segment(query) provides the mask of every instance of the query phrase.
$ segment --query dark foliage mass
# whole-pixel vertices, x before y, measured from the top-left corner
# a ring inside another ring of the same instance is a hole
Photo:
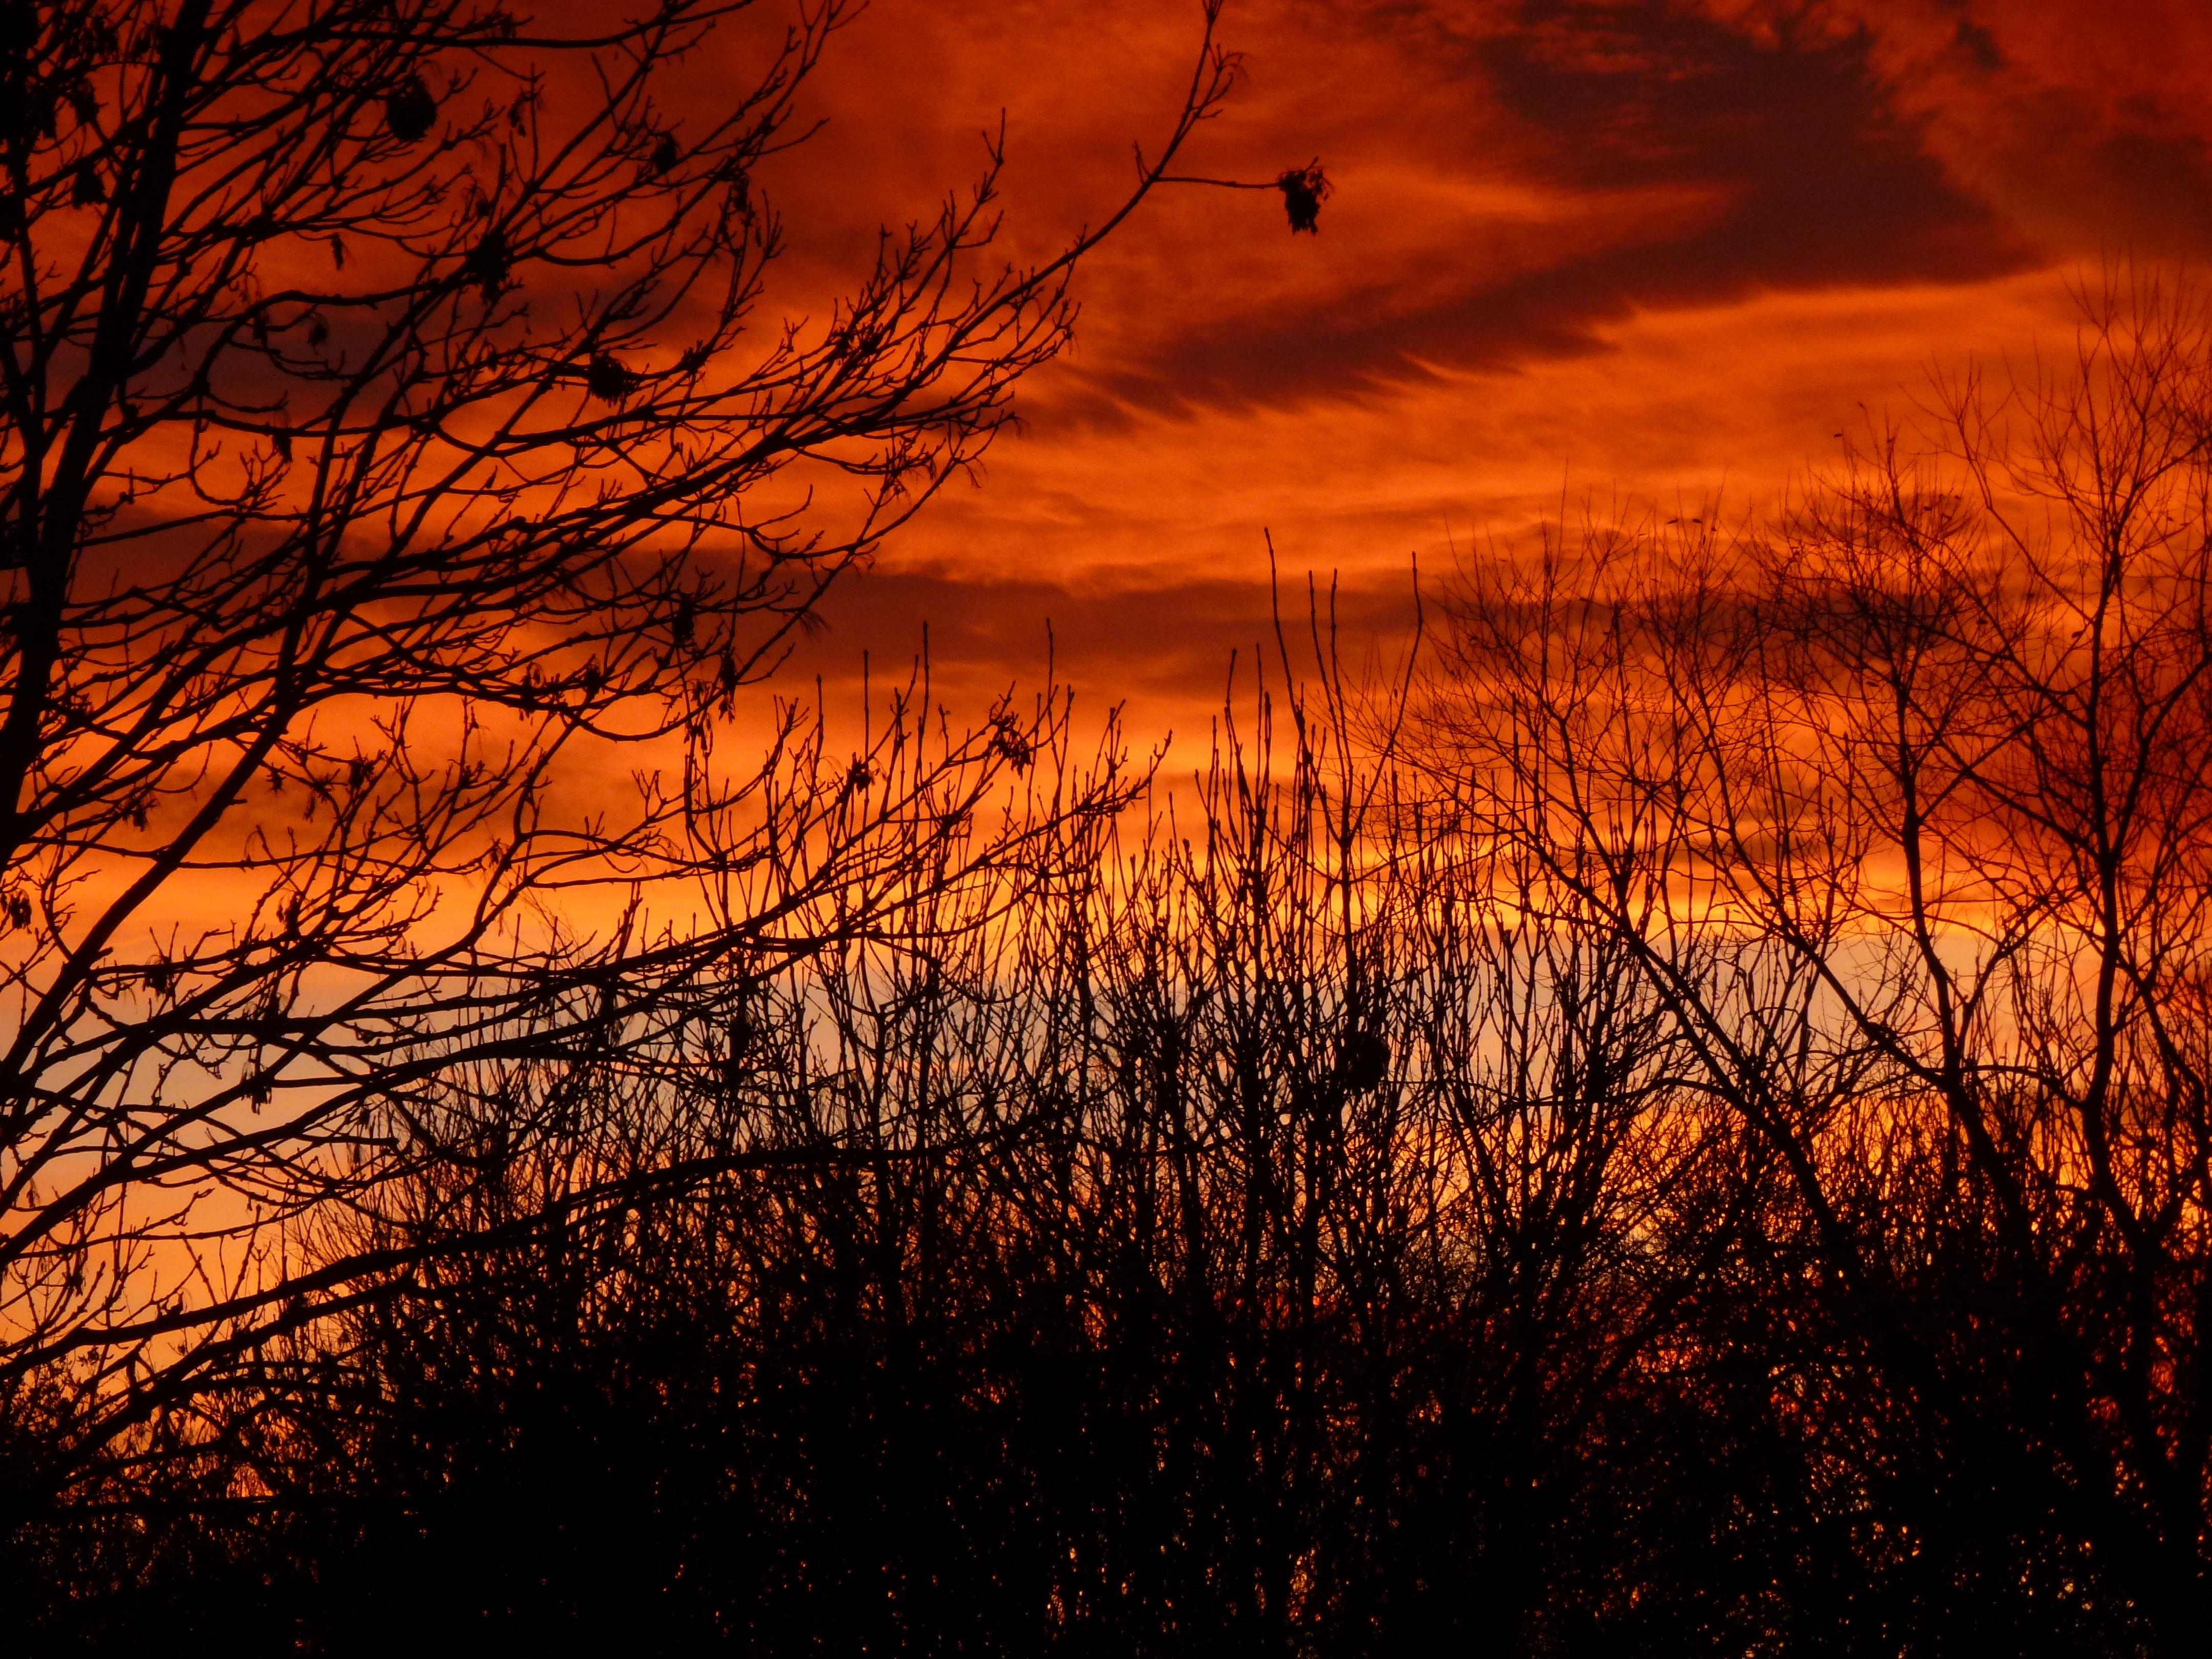
[[[2196,1321],[2207,1292],[2195,833],[2207,764],[2203,538],[2148,533],[2100,574],[1877,458],[1771,538],[1610,532],[1455,593],[1425,674],[1350,684],[1320,627],[1223,718],[1212,763],[1171,805],[1058,825],[1019,872],[1020,902],[921,887],[887,939],[839,941],[756,981],[687,1086],[628,1049],[502,1066],[495,1093],[512,1104],[320,1224],[327,1255],[438,1231],[459,1240],[361,1304],[286,1334],[15,1535],[16,1592],[55,1649],[155,1639],[340,1653],[435,1641],[772,1653],[2187,1653],[2204,1607],[2204,1410]],[[2141,393],[2145,359],[2091,356],[2081,385],[2041,407],[2046,436]],[[2153,498],[2199,463],[2171,454],[2118,486]],[[2102,809],[2080,787],[2087,761],[2130,804]],[[2070,846],[2100,834],[2122,856],[2077,864]]]
[[[1331,191],[1318,159],[1304,168],[1286,170],[1277,180],[1277,186],[1283,193],[1291,232],[1317,233],[1320,205]]]
[[[1066,342],[1071,262],[992,272],[989,184],[897,239],[819,329],[752,330],[781,234],[760,185],[839,9],[806,11],[745,98],[686,126],[657,97],[734,8],[684,3],[553,33],[492,6],[349,0],[76,3],[6,9],[5,638],[0,815],[0,1612],[10,1651],[1209,1654],[2195,1654],[2208,1624],[2212,1169],[2212,344],[2203,295],[2128,276],[2089,297],[2076,361],[2004,388],[1939,387],[1923,445],[1883,438],[1775,523],[1603,524],[1471,565],[1401,674],[1346,672],[1322,602],[1245,677],[1187,786],[1078,762],[1057,697],[957,730],[920,683],[873,705],[854,750],[804,707],[739,714],[825,586],[988,444],[1018,378]],[[1210,39],[1137,205],[1234,79]],[[1308,230],[1326,187],[1316,166],[1275,185]]]

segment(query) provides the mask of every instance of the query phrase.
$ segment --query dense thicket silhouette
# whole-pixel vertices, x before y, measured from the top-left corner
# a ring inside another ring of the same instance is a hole
[[[897,925],[760,976],[737,1064],[656,1072],[627,1054],[533,1060],[501,1074],[545,1133],[422,1167],[343,1213],[314,1247],[342,1259],[425,1225],[471,1228],[486,1247],[426,1261],[398,1296],[303,1326],[208,1396],[150,1473],[26,1538],[81,1595],[48,1615],[56,1641],[165,1636],[368,1652],[433,1629],[510,1641],[792,1652],[2187,1652],[2203,1545],[2132,1469],[2124,1387],[2127,1274],[2095,1231],[2088,1163],[2046,1173],[2021,1260],[1995,1182],[1860,1022],[1912,996],[1909,950],[1937,951],[1954,983],[1991,963],[1968,945],[1874,920],[1899,866],[1869,860],[1838,806],[1748,844],[1650,834],[1702,775],[1671,760],[1698,734],[1673,702],[1687,685],[1727,686],[1745,753],[1821,759],[1751,708],[1803,693],[1802,663],[1863,637],[1803,609],[1806,546],[1753,539],[1666,565],[1664,526],[1528,564],[1529,599],[1464,583],[1425,676],[1354,682],[1322,628],[1245,682],[1200,776],[1145,814],[1058,819],[1005,883],[909,895]],[[2162,1249],[2152,1409],[2182,1425],[2194,1405],[2199,1212],[2185,1199]],[[1806,942],[1722,891],[1829,895],[1827,981],[1807,986]],[[1696,679],[1674,654],[1756,641],[1792,670]],[[2094,1025],[2019,1018],[1984,1041],[2086,1041]],[[2132,1165],[2192,1157],[2185,1101]],[[1796,799],[1869,787],[1831,757]],[[652,1175],[721,1159],[711,1179],[657,1196]],[[1819,856],[1819,879],[1787,886],[1791,859]],[[2008,1144],[2014,1180],[2050,1149]],[[2159,1443],[2170,1491],[2188,1442]],[[1955,646],[1987,635],[1945,611]]]

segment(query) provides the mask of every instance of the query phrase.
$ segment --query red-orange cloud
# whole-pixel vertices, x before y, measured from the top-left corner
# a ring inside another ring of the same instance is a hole
[[[1247,54],[1247,84],[1180,170],[1257,180],[1320,154],[1336,187],[1316,236],[1291,236],[1273,194],[1181,187],[1163,193],[1087,269],[1077,350],[1024,391],[1024,431],[994,451],[980,492],[957,487],[835,602],[816,666],[911,654],[927,620],[942,684],[975,692],[1040,669],[1048,616],[1066,670],[1096,702],[1129,694],[1154,727],[1202,722],[1229,650],[1265,615],[1266,530],[1290,572],[1346,570],[1376,620],[1404,617],[1410,555],[1431,570],[1593,489],[1769,499],[1865,412],[1899,402],[1935,361],[2014,349],[2068,325],[2064,273],[2107,253],[2191,254],[2212,241],[2205,145],[2212,21],[2181,3],[2109,9],[2091,20],[2063,0],[1724,0],[1637,4],[1249,0],[1230,7],[1223,37]],[[935,5],[883,0],[841,40],[816,92],[830,125],[775,179],[793,230],[796,289],[827,295],[875,234],[973,174],[1005,112],[1008,251],[1035,258],[1108,209],[1174,106],[1198,31],[1194,4]]]

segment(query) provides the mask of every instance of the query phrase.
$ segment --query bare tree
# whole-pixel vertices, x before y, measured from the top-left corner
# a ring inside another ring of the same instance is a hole
[[[975,190],[882,242],[872,270],[822,319],[760,325],[781,225],[759,170],[799,140],[798,93],[851,7],[805,3],[746,89],[682,100],[672,92],[742,4],[697,0],[530,15],[477,0],[58,0],[6,9],[0,349],[6,647],[0,750],[7,1042],[0,1119],[0,1399],[47,1412],[27,1493],[62,1485],[104,1445],[270,1336],[385,1286],[434,1242],[426,1234],[299,1269],[283,1243],[298,1218],[434,1157],[508,1155],[532,1133],[514,1068],[562,1056],[691,1067],[738,1063],[746,987],[789,956],[896,926],[900,904],[1021,858],[1023,820],[998,836],[978,816],[1065,716],[1059,703],[933,735],[926,687],[848,757],[834,754],[813,711],[778,704],[764,747],[728,763],[739,692],[768,674],[826,586],[980,453],[1006,418],[1014,384],[1067,341],[1073,265],[1138,204],[1232,83],[1210,0],[1183,103],[1127,197],[1044,265],[991,267],[997,144]],[[1121,787],[1109,775],[1088,793],[1041,803],[1048,819],[1107,809]],[[840,518],[811,492],[842,479],[854,506]]]
[[[1617,939],[1674,1018],[1689,1075],[1740,1113],[1789,1171],[1794,1204],[1881,1391],[1834,1443],[1873,1468],[1878,1421],[1929,1448],[1915,1474],[1887,1487],[1917,1548],[1949,1560],[1996,1540],[2032,1552],[2023,1572],[2069,1619],[2132,1620],[2177,1653],[2204,1622],[2212,1423],[2201,1340],[2212,1283],[2212,1182],[2203,1067],[2212,714],[2212,338],[2202,293],[2130,274],[2089,295],[2074,360],[2016,369],[1993,392],[1975,375],[1942,385],[1916,434],[1890,434],[1813,488],[1786,524],[1735,540],[1696,526],[1607,532],[1471,583],[1435,712],[1470,819],[1544,870],[1542,908]]]

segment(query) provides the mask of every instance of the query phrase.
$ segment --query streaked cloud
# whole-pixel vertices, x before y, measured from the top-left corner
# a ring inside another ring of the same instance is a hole
[[[2107,256],[2198,254],[2212,241],[2212,16],[2176,3],[2087,12],[2066,0],[1703,0],[1692,4],[1267,3],[1231,5],[1224,39],[1247,52],[1248,84],[1185,161],[1189,173],[1259,179],[1320,154],[1337,186],[1316,236],[1291,238],[1272,195],[1186,188],[1162,193],[1085,274],[1079,349],[1024,391],[1024,431],[994,451],[980,492],[957,487],[835,604],[818,665],[912,652],[927,620],[943,684],[977,689],[1039,668],[1048,616],[1064,668],[1098,697],[1130,694],[1156,725],[1201,720],[1226,655],[1266,616],[1266,530],[1288,572],[1343,570],[1376,622],[1399,617],[1412,555],[1431,570],[1590,491],[1770,500],[1850,425],[1906,398],[1936,361],[2021,349],[2067,327],[2066,274]],[[1194,5],[988,3],[954,9],[879,0],[822,71],[828,131],[789,162],[795,280],[828,291],[886,219],[926,209],[980,161],[978,131],[1006,112],[1008,249],[1031,258],[1106,210],[1129,178],[1129,149],[1170,114],[1196,32]]]

